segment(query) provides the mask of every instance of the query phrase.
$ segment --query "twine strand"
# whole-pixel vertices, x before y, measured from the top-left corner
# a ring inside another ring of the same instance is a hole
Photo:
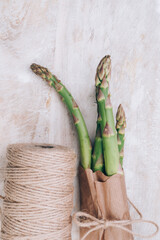
[[[145,220],[142,218],[142,214],[140,212],[130,200],[128,199],[129,202],[138,214],[140,218],[139,219],[123,220],[109,220],[99,219],[89,214],[82,211],[77,212],[73,214],[73,220],[76,224],[79,227],[86,228],[90,228],[86,233],[81,239],[81,240],[85,240],[88,235],[95,231],[101,230],[99,229],[105,230],[110,227],[118,228],[135,236],[143,238],[151,238],[155,236],[158,232],[159,230],[159,226],[154,222],[149,220]],[[126,227],[128,226],[137,223],[148,223],[154,225],[156,229],[154,233],[146,235],[141,235],[143,234],[136,233]]]

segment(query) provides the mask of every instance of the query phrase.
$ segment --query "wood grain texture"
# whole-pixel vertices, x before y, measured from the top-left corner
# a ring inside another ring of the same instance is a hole
[[[141,211],[146,219],[151,219],[160,224],[160,209],[159,205],[160,193],[160,156],[159,126],[160,110],[160,82],[159,78],[160,66],[160,53],[159,49],[160,33],[160,0],[154,0],[120,0],[90,0],[86,1],[80,0],[68,0],[62,1],[54,0],[16,1],[2,0],[0,4],[0,134],[1,138],[0,145],[0,157],[1,165],[5,164],[5,152],[8,144],[18,142],[43,142],[60,144],[71,147],[79,154],[77,137],[74,125],[65,106],[61,102],[58,95],[30,71],[29,66],[33,62],[46,66],[59,77],[71,92],[77,101],[84,116],[92,142],[94,138],[96,123],[96,110],[94,80],[96,67],[100,59],[106,54],[110,54],[112,58],[112,75],[111,86],[112,100],[115,113],[119,103],[123,104],[127,118],[126,142],[124,164],[128,195]],[[137,231],[153,230],[150,226],[138,226],[133,227]],[[78,206],[78,191],[76,182],[75,201],[75,210]],[[73,239],[78,240],[77,229],[73,228]],[[153,239],[159,240],[160,234]]]

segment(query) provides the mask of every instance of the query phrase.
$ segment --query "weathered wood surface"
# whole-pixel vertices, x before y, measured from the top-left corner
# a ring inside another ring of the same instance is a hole
[[[1,138],[0,149],[1,165],[4,165],[6,148],[9,143],[22,142],[41,142],[61,144],[74,148],[78,152],[77,136],[73,123],[66,108],[60,100],[56,93],[30,71],[29,66],[33,62],[49,67],[65,84],[75,97],[82,111],[92,140],[95,134],[96,110],[94,83],[95,70],[100,58],[109,53],[112,57],[112,76],[111,87],[113,107],[115,112],[119,103],[123,104],[127,117],[127,128],[124,164],[128,194],[131,199],[141,211],[146,219],[151,219],[160,224],[160,208],[159,204],[160,196],[160,143],[159,139],[160,133],[159,127],[160,109],[160,82],[159,78],[160,68],[160,54],[159,50],[160,32],[160,1],[144,0],[140,1],[114,0],[90,0],[86,1],[76,0],[54,1],[48,0],[42,1],[38,0],[32,1],[11,1],[1,0],[0,5],[0,134]],[[133,228],[137,231],[143,228],[143,231],[153,230],[150,226],[143,226],[139,225]],[[78,195],[75,193],[75,210],[78,205]],[[77,232],[73,229],[73,239],[78,239]],[[153,239],[159,240],[160,234]]]

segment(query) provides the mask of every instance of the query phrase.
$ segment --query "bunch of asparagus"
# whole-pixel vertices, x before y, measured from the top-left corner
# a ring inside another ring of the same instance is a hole
[[[111,60],[110,56],[105,56],[100,62],[97,68],[95,80],[96,91],[97,109],[98,113],[96,135],[94,145],[92,149],[91,143],[85,122],[78,106],[74,99],[70,93],[57,77],[51,73],[48,69],[36,64],[32,64],[31,67],[32,71],[46,81],[47,81],[50,86],[54,87],[57,92],[61,95],[62,100],[66,105],[72,116],[77,130],[80,144],[81,160],[81,166],[85,169],[90,168],[94,171],[98,170],[109,176],[114,174],[119,173],[123,174],[123,165],[124,143],[125,132],[126,122],[125,113],[121,105],[119,105],[116,116],[116,125],[115,125],[112,106],[111,101],[109,90],[109,84],[111,77]]]

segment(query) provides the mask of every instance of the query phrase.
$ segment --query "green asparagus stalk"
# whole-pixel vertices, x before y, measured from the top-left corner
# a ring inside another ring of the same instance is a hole
[[[107,122],[103,132],[103,149],[104,153],[105,169],[107,175],[110,176],[119,172],[119,158],[118,145],[116,144],[115,137],[116,135],[108,123],[109,122]]]
[[[105,144],[104,154],[105,166],[105,170],[107,174],[108,175],[112,175],[116,173],[121,172],[120,164],[119,163],[120,159],[118,147],[117,137],[117,133],[115,127],[113,112],[112,106],[110,98],[110,94],[109,94],[107,99],[105,107],[106,107],[106,117],[107,123],[104,130],[103,135],[104,140]]]
[[[102,133],[104,129],[106,123],[105,108],[105,104],[108,94],[109,79],[108,76],[110,65],[110,56],[105,56],[100,62],[97,68],[96,77],[95,76],[96,94],[96,98],[98,106],[97,108],[98,110],[99,116],[97,122],[97,127],[95,141],[94,148],[92,156],[92,167],[93,171],[98,171],[96,170],[104,171],[103,151],[102,142]]]
[[[123,166],[124,150],[124,144],[125,136],[126,120],[125,113],[123,108],[121,104],[120,104],[117,111],[116,118],[116,125],[117,135],[118,147],[120,155],[120,161],[122,168]]]
[[[106,122],[105,106],[105,97],[103,93],[99,87],[99,92],[97,98],[97,102],[98,106],[99,114],[101,118],[100,125],[101,129],[101,133],[103,132]]]
[[[98,111],[101,117],[101,121],[100,123],[101,129],[101,133],[103,133],[104,128],[106,124],[106,118],[105,107],[105,103],[107,99],[108,95],[109,84],[110,76],[110,71],[111,61],[110,56],[105,56],[100,62],[97,68],[96,76],[96,80],[95,82],[96,84],[97,94],[96,98],[98,106]]]
[[[66,88],[57,77],[49,72],[48,69],[36,64],[32,64],[31,67],[32,71],[37,75],[41,77],[42,79],[47,81],[50,86],[54,87],[57,92],[61,95],[63,101],[64,101],[73,117],[74,121],[78,134],[80,144],[81,160],[81,166],[85,169],[90,168],[91,166],[91,153],[92,149],[91,144],[86,126],[85,122],[78,106],[72,96]]]
[[[100,124],[101,128],[101,134],[103,134],[103,131],[106,124],[106,120],[105,103],[106,102],[108,95],[109,83],[110,77],[111,61],[110,56],[105,56],[100,62],[97,68],[96,76],[96,80],[97,98],[98,110],[100,117],[101,115],[101,120]]]
[[[100,125],[101,117],[98,117],[97,121],[97,125],[95,141],[94,146],[92,157],[92,169],[94,172],[99,170],[99,171],[103,172],[104,170],[103,154],[102,143],[101,130]]]
[[[114,118],[113,113],[112,102],[111,104],[110,94],[108,94],[108,97],[105,104],[106,115],[106,119],[108,123],[112,129],[115,135],[116,132]]]
[[[98,65],[96,73],[96,76],[95,81],[96,87],[100,86],[102,84],[102,90],[107,99],[108,91],[108,87],[110,78],[111,68],[111,59],[109,55],[108,55],[104,57],[103,57],[99,64]],[[103,91],[103,88],[105,89],[107,89]],[[103,81],[103,85],[102,82],[102,80]]]
[[[98,115],[97,124],[96,135],[93,149],[92,160],[92,169],[94,172],[99,170],[99,171],[103,172],[104,170],[103,152],[102,144],[101,129],[101,124],[100,124],[102,119],[100,115]],[[97,86],[96,89],[96,100],[98,95],[99,90],[99,86]],[[98,108],[97,106],[97,111],[99,114]],[[97,79],[97,76],[96,77]]]
[[[110,99],[109,88],[109,83],[111,76],[111,61],[110,56],[105,56],[100,62],[97,68],[97,72],[96,76],[99,76],[96,80],[96,86],[99,86],[99,92],[97,98],[98,107],[102,120],[101,124],[101,128],[103,147],[103,154],[104,158],[105,170],[106,174],[110,176],[118,172],[119,170],[119,155],[117,139],[117,134],[116,132],[114,120],[112,107]]]

